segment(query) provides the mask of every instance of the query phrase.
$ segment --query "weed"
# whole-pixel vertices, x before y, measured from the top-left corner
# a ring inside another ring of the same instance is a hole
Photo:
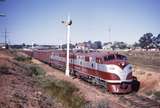
[[[98,102],[96,108],[108,108],[108,102],[104,101],[106,100],[102,100]]]
[[[16,55],[15,60],[24,62],[27,61],[31,61],[33,59],[30,57],[21,56],[17,56]]]
[[[107,100],[101,100],[97,102],[92,103],[90,102],[89,102],[85,104],[84,108],[109,108],[109,104],[108,104]]]
[[[156,99],[159,100],[160,100],[160,91],[157,91],[153,93]]]
[[[139,72],[140,75],[144,75],[146,73],[142,71]]]
[[[1,67],[0,65],[0,70],[3,74],[3,72],[7,72],[8,71],[8,67],[4,65],[2,65]]]
[[[8,67],[4,65],[0,66],[0,74],[11,74],[9,71],[9,67]]]
[[[71,83],[59,80],[55,80],[50,82],[48,81],[49,83],[44,87],[49,94],[54,97],[55,97],[64,104],[64,107],[75,108],[79,108],[83,107],[83,106],[85,102],[85,101],[82,97],[77,95],[76,93],[79,89],[77,88],[73,85]]]
[[[40,67],[36,65],[30,64],[32,65],[28,65],[27,67],[28,71],[28,75],[33,77],[36,76],[41,77],[39,76],[44,76],[45,75],[45,71]]]
[[[151,90],[144,93],[148,96],[151,96],[153,93],[153,91]]]
[[[152,74],[150,73],[148,73],[147,76],[152,76]]]

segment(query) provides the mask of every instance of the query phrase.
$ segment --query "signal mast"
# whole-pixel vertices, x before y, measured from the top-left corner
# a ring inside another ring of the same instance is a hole
[[[65,75],[68,76],[69,76],[69,55],[70,41],[70,29],[72,22],[72,20],[70,20],[70,16],[68,14],[68,20],[66,21],[62,21],[62,22],[67,28],[67,55],[66,66]]]

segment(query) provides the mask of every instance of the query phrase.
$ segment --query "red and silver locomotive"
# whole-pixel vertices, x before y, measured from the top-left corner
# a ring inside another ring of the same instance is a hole
[[[72,51],[71,53],[70,51],[70,59],[69,63],[70,69],[70,74],[84,79],[87,80],[87,81],[97,85],[101,85],[105,87],[107,91],[111,92],[112,93],[128,93],[132,91],[132,83],[133,79],[132,72],[132,66],[128,61],[126,56],[117,53],[103,52],[76,52]],[[42,50],[36,50],[31,53],[27,52],[25,53],[27,53],[35,58],[36,58],[51,65],[51,66],[55,67],[59,69],[65,70],[66,64],[66,51],[60,50],[49,51],[49,50],[44,51]]]

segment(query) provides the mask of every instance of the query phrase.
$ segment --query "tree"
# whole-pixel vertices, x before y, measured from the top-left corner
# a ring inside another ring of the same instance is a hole
[[[151,46],[153,41],[152,40],[153,34],[151,33],[147,33],[145,34],[139,39],[139,43],[140,47],[145,49],[148,50]]]
[[[113,50],[117,48],[120,49],[126,49],[127,48],[127,44],[124,42],[114,42],[114,43],[111,47]]]
[[[22,43],[22,47],[25,47],[27,45],[24,43]]]
[[[120,49],[124,49],[127,48],[127,44],[123,42],[119,42],[118,45],[118,46]]]
[[[156,47],[156,48],[160,50],[160,34],[158,34],[158,36],[154,38],[154,43]]]
[[[95,49],[102,49],[102,42],[100,41],[95,41],[94,44],[95,45]]]
[[[116,48],[114,44],[111,46],[112,50],[116,50],[114,49]]]
[[[133,47],[134,49],[140,46],[139,43],[135,42],[133,45]]]
[[[62,49],[66,49],[67,48],[67,44],[63,44],[62,47]],[[70,49],[76,48],[74,47],[76,46],[70,43]]]

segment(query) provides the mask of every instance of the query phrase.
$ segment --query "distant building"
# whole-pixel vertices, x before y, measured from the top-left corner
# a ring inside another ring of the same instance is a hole
[[[103,48],[105,50],[112,50],[112,42],[107,42],[109,43],[104,43]]]
[[[0,43],[0,48],[5,48],[5,43]]]
[[[75,49],[80,50],[85,50],[89,49],[86,45],[85,43],[77,43],[75,47]]]
[[[87,41],[89,42],[78,43],[75,45],[75,49],[82,50],[96,49],[102,49],[102,45],[101,41],[95,41],[93,44],[91,41]]]
[[[62,46],[59,46],[59,49],[67,49],[67,44],[63,44]],[[70,45],[69,43],[70,49],[74,49],[75,47],[76,46],[70,43]]]
[[[78,43],[75,45],[75,49],[80,50],[87,50],[91,49],[92,45],[91,41],[87,41],[89,42]]]
[[[102,42],[100,41],[95,41],[92,45],[92,49],[102,49]]]

